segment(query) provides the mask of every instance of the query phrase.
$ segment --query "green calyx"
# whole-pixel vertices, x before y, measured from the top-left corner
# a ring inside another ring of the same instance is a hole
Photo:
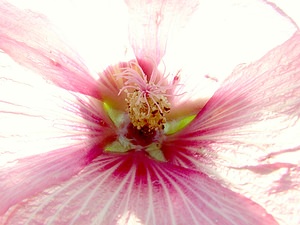
[[[125,137],[124,134],[120,134],[115,141],[109,144],[105,147],[104,151],[108,152],[119,153],[123,153],[127,152],[131,150],[145,150],[151,158],[161,162],[165,162],[167,161],[164,156],[163,152],[161,148],[161,143],[163,138],[160,140],[155,141],[147,146],[140,146],[132,144],[130,140]],[[193,115],[191,116],[183,117],[179,119],[165,122],[164,129],[161,135],[171,135],[181,130],[187,126],[197,115]],[[123,111],[117,110],[112,107],[108,104],[104,102],[103,105],[105,111],[117,128],[121,128],[125,120],[128,119],[127,113]]]

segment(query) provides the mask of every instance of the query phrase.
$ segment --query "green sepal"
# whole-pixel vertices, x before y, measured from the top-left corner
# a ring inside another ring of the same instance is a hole
[[[181,130],[189,124],[196,116],[197,115],[192,115],[187,117],[186,117],[176,120],[168,121],[165,125],[164,132],[166,135],[170,135],[175,133]]]
[[[134,149],[134,145],[132,144],[131,143],[127,138],[123,137],[119,137],[118,139],[113,142],[109,144],[105,147],[104,151],[109,152],[124,153],[132,149]]]
[[[120,126],[125,119],[126,115],[124,111],[117,110],[111,107],[108,103],[104,102],[103,101],[103,105],[104,109],[107,113],[110,118],[116,126],[116,127],[120,127]]]

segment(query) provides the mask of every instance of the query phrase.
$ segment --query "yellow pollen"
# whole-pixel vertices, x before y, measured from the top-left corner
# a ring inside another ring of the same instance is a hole
[[[141,91],[135,90],[134,92],[128,93],[126,99],[128,106],[128,111],[131,122],[133,126],[140,130],[144,133],[152,133],[153,131],[162,130],[164,129],[164,125],[166,122],[166,115],[170,110],[170,104],[167,99],[163,94],[160,95],[156,94],[155,96],[147,97],[143,97]]]

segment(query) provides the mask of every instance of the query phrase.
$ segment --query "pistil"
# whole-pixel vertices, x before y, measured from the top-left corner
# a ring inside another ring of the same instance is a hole
[[[161,95],[155,96],[144,96],[138,89],[133,92],[127,94],[126,100],[128,104],[128,111],[131,122],[135,128],[146,134],[152,133],[155,131],[164,129],[164,125],[166,122],[166,115],[170,110],[170,104],[165,96]]]
[[[159,73],[155,70],[148,81],[147,77],[137,63],[132,63],[131,68],[125,68],[123,72],[117,76],[123,78],[125,86],[120,90],[120,94],[124,90],[127,94],[126,100],[127,104],[127,111],[132,124],[136,129],[140,131],[146,135],[152,134],[156,131],[160,131],[164,129],[164,126],[167,121],[166,114],[170,112],[171,106],[167,98],[167,90],[173,87],[168,85],[163,85],[163,81],[156,81],[155,78],[159,77],[155,73]]]

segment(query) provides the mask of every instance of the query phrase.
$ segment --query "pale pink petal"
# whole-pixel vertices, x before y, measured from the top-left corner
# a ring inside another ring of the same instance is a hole
[[[297,12],[297,2],[287,2],[289,1],[283,2],[275,0],[271,1],[265,0],[262,1],[264,2],[275,10],[281,15],[291,22],[298,30],[299,28],[299,20],[300,18],[298,13]]]
[[[4,1],[0,0],[0,48],[9,55],[17,62],[35,71],[41,75],[47,80],[54,82],[57,85],[66,89],[98,98],[100,98],[97,82],[92,76],[88,69],[78,55],[64,43],[62,39],[58,35],[55,30],[44,16],[30,11],[24,11],[17,8]]]
[[[124,82],[120,75],[123,71],[126,68],[130,67],[130,63],[128,62],[121,62],[117,64],[109,66],[99,75],[99,89],[101,90],[101,94],[106,103],[113,107],[113,108],[121,110],[125,112],[127,106],[127,102],[125,101],[126,97],[127,96],[125,92],[120,92],[120,91],[124,86]]]
[[[161,58],[165,55],[168,39],[174,37],[178,29],[184,26],[189,18],[197,7],[198,1],[194,0],[189,1],[173,0],[156,0],[152,1],[134,0],[125,0],[129,8],[129,14],[130,18],[129,23],[129,38],[138,61],[146,74],[150,75],[153,69],[152,59],[157,66],[161,60]]]
[[[94,158],[101,153],[104,145],[114,137],[113,125],[109,118],[105,115],[100,101],[84,96],[77,94],[76,95],[53,85],[45,84],[45,82],[34,80],[26,74],[26,70],[20,71],[27,76],[25,78],[30,84],[22,83],[22,77],[16,81],[12,78],[14,73],[18,74],[17,65],[13,65],[13,69],[9,67],[0,67],[0,150],[0,214],[2,214],[11,206],[55,184],[58,184],[76,174],[87,164]],[[31,81],[36,83],[31,86]]]
[[[45,191],[40,194],[28,199],[10,210],[3,218],[2,224],[14,224],[20,222],[24,224],[98,224],[167,224],[215,224],[230,225],[263,224],[268,225],[277,224],[271,216],[257,204],[225,188],[202,173],[188,170],[170,164],[157,162],[150,159],[142,152],[133,152],[125,155],[101,155],[76,176],[71,179]]]
[[[290,120],[297,119],[300,113],[300,32],[296,32],[288,41],[272,50],[261,59],[249,65],[239,66],[207,103],[197,116],[195,120],[183,131],[176,136],[185,136],[187,140],[198,142],[202,140],[219,141],[220,136],[225,137],[224,134],[232,136],[236,135],[241,136],[245,134],[239,132],[241,127],[245,127],[252,126],[258,123],[270,121],[284,124]],[[263,127],[265,132],[278,130],[278,128],[270,127],[270,123],[268,127]]]
[[[289,40],[269,52],[261,59],[251,64],[238,67],[207,103],[188,127],[177,134],[169,137],[165,144],[166,152],[170,152],[174,146],[185,146],[176,153],[177,157],[169,157],[179,165],[192,166],[200,168],[232,188],[248,196],[265,207],[269,212],[285,224],[300,224],[299,216],[300,208],[298,203],[300,199],[299,186],[300,177],[299,168],[300,149],[299,134],[300,125],[299,121],[300,109],[300,32],[296,32]]]
[[[168,44],[168,49],[163,59],[168,74],[176,75],[180,70],[177,81],[182,85],[177,87],[173,97],[171,114],[178,115],[193,114],[197,114],[210,97],[211,97],[226,77],[228,77],[236,66],[241,63],[249,63],[262,57],[265,53],[289,38],[296,31],[294,24],[281,14],[262,1],[255,1],[239,3],[235,1],[219,1],[201,1],[197,10],[181,34],[180,39]]]

